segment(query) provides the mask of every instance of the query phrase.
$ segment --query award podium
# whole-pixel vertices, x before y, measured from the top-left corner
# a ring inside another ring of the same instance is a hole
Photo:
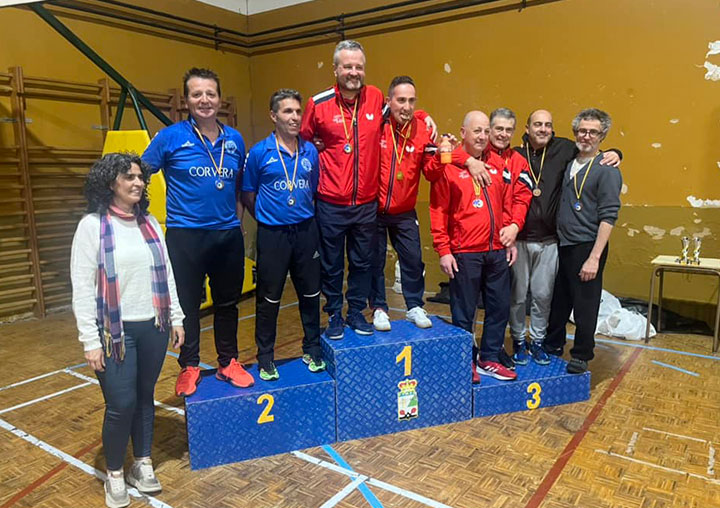
[[[255,385],[245,390],[215,379],[215,370],[202,371],[203,380],[195,394],[185,400],[188,441],[191,469],[198,469],[347,440],[357,439],[488,416],[587,400],[590,395],[590,373],[571,375],[566,373],[566,361],[552,356],[550,366],[540,366],[531,361],[527,366],[517,366],[518,379],[514,381],[501,381],[482,375],[480,385],[472,385],[471,374],[472,334],[432,316],[433,327],[421,330],[408,321],[392,321],[392,331],[362,337],[346,327],[342,340],[330,340],[323,336],[321,343],[327,367],[327,372],[310,373],[300,358],[276,361],[281,379],[267,383],[259,378],[257,364],[247,368],[255,380]]]
[[[472,337],[470,333],[451,325],[436,317],[432,317],[433,327],[421,330],[409,321],[393,321],[390,332],[376,332],[370,336],[358,335],[346,326],[343,340],[322,339],[322,346],[329,372],[336,382],[337,439],[343,441],[471,419],[471,373]]]
[[[583,374],[568,374],[566,370],[567,362],[555,356],[551,356],[551,363],[546,366],[540,366],[531,360],[526,366],[516,366],[517,379],[513,381],[502,381],[489,377],[481,376],[481,384],[473,386],[473,417],[482,417],[505,413],[528,410],[588,400],[590,396],[590,371]]]
[[[247,371],[256,379],[253,387],[240,389],[216,378],[214,369],[202,371],[203,380],[195,394],[185,399],[188,441],[191,469],[198,469],[332,443],[336,441],[335,417],[335,393],[334,382],[327,372],[311,373],[300,358],[275,362],[281,376],[279,380],[271,382],[262,381],[259,377],[257,364],[250,366]]]

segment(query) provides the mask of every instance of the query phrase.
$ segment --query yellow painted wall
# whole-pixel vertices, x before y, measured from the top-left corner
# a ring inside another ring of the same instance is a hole
[[[625,156],[622,169],[627,189],[619,222],[611,240],[611,251],[605,287],[616,294],[647,298],[649,262],[656,253],[678,253],[679,234],[704,234],[703,255],[720,257],[718,238],[720,215],[718,209],[691,208],[687,196],[717,200],[720,153],[720,82],[705,81],[703,65],[708,42],[720,39],[720,5],[714,0],[679,2],[675,0],[558,0],[538,4],[530,0],[530,7],[519,11],[517,2],[501,2],[456,12],[446,17],[411,21],[413,27],[346,34],[363,42],[368,56],[367,81],[384,89],[395,74],[409,74],[417,80],[420,106],[432,114],[442,130],[456,132],[466,111],[477,108],[488,111],[499,106],[511,107],[523,122],[530,110],[542,107],[554,112],[557,134],[568,137],[570,120],[579,109],[590,106],[602,107],[612,115],[615,123],[604,145],[622,148]],[[191,65],[204,65],[219,71],[225,94],[237,97],[239,128],[249,143],[260,140],[272,127],[267,115],[269,94],[279,87],[295,87],[306,97],[333,84],[331,51],[337,39],[248,57],[154,36],[125,31],[80,20],[63,18],[64,22],[139,87],[158,91],[179,86],[182,73]],[[100,78],[102,73],[32,13],[14,8],[0,10],[0,69],[21,64],[27,74],[90,81]],[[134,2],[242,30],[256,31],[383,4],[378,0],[347,2],[320,0],[246,18],[187,0],[150,2]],[[100,122],[95,109],[70,118],[48,102],[31,108],[31,132],[39,142],[69,146],[100,144],[99,132],[90,127]],[[701,279],[676,277],[665,286],[670,297],[708,302],[716,295],[712,285]],[[427,216],[427,186],[422,187],[419,207],[430,290],[442,279],[430,244]],[[0,125],[0,145],[6,145],[6,126]],[[720,55],[707,58],[720,66]],[[1,101],[0,116],[6,116]]]
[[[608,110],[615,123],[604,145],[619,147],[624,151],[623,176],[627,187],[617,227],[613,234],[605,287],[616,294],[647,298],[650,260],[659,253],[676,254],[680,243],[678,234],[704,234],[703,255],[719,257],[720,210],[691,208],[686,196],[720,199],[720,106],[720,82],[705,81],[703,65],[708,42],[720,39],[720,5],[710,0],[691,1],[566,0],[485,15],[476,15],[416,28],[366,36],[349,33],[364,44],[368,58],[367,81],[384,89],[395,74],[410,74],[418,83],[419,105],[433,115],[442,130],[456,132],[466,111],[476,108],[489,111],[502,105],[514,109],[523,127],[529,111],[540,107],[552,110],[558,135],[571,136],[570,120],[581,108],[593,106]],[[332,43],[251,57],[252,89],[255,97],[263,99],[280,86],[297,87],[306,97],[332,84]],[[709,302],[717,293],[707,280],[676,277],[666,283],[667,296]],[[270,130],[264,99],[253,102],[255,138]],[[441,277],[434,252],[426,250],[425,259],[428,266],[428,289],[434,289]],[[426,201],[417,206],[422,220],[424,245],[430,246]],[[277,12],[276,24],[287,24],[292,17]],[[664,229],[664,234],[651,236],[644,227]],[[427,201],[427,188],[422,188],[420,200]],[[720,66],[720,55],[708,59]],[[271,13],[261,21],[267,25]],[[521,130],[513,140],[519,143]]]
[[[194,44],[148,34],[128,31],[98,23],[62,16],[58,16],[75,34],[97,52],[137,88],[142,90],[161,91],[182,87],[182,76],[187,69],[193,66],[213,68],[220,75],[223,95],[237,97],[238,127],[243,134],[250,131],[250,100],[249,57],[237,53],[220,51]],[[9,66],[21,65],[25,75],[84,82],[95,82],[104,76],[101,70],[30,10],[13,7],[0,9],[0,72],[6,72]],[[30,143],[67,147],[102,148],[102,132],[91,127],[100,125],[99,106],[72,105],[36,99],[28,101]],[[135,3],[207,22],[240,29],[243,17],[229,15],[226,11],[189,0],[175,1],[136,2]],[[132,109],[126,109],[123,127],[134,128],[138,126]],[[0,145],[7,146],[12,143],[12,130],[0,130]],[[145,116],[152,131],[162,127],[146,111]],[[0,104],[0,116],[10,116],[6,105]]]

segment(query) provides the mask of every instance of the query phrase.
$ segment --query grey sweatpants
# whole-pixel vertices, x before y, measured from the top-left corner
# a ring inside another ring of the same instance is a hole
[[[513,273],[511,295],[510,322],[511,337],[516,342],[524,340],[525,332],[526,300],[529,288],[531,293],[530,324],[529,332],[531,340],[540,342],[544,339],[547,329],[554,284],[558,268],[558,246],[554,240],[543,242],[535,242],[517,241],[518,257],[512,268]]]

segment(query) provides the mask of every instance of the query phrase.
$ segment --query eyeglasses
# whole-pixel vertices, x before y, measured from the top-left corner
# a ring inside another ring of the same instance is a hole
[[[584,129],[578,129],[576,132],[577,135],[582,136],[587,136],[591,138],[597,138],[601,133],[602,132],[595,129],[586,129],[582,128]]]

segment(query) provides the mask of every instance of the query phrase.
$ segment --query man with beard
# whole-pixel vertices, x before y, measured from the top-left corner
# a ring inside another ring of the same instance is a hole
[[[510,328],[514,346],[514,361],[520,365],[526,365],[531,357],[539,366],[551,363],[542,345],[546,332],[558,263],[556,219],[562,184],[562,178],[568,163],[575,158],[578,149],[573,141],[554,135],[552,115],[548,111],[540,109],[531,113],[528,119],[522,145],[514,149],[527,159],[533,186],[532,197],[524,228],[519,232],[517,238],[518,258],[513,267],[512,289],[510,317]],[[603,153],[601,162],[606,165],[618,166],[621,158],[619,151],[612,149]],[[530,346],[525,342],[526,317],[526,300],[530,289],[530,324],[529,328]]]
[[[558,207],[557,226],[559,241],[559,269],[556,277],[547,335],[543,345],[546,352],[558,356],[562,355],[566,339],[566,323],[573,310],[576,326],[575,339],[570,353],[572,357],[567,366],[567,373],[577,374],[587,372],[589,362],[594,356],[594,338],[602,288],[602,276],[608,252],[608,241],[619,211],[622,178],[618,168],[601,164],[599,146],[606,136],[612,123],[608,114],[598,109],[587,109],[580,112],[573,120],[572,127],[576,137],[577,155],[567,168],[561,184],[561,194]]]
[[[344,40],[337,44],[333,55],[335,86],[312,97],[308,102],[302,119],[301,136],[320,145],[320,172],[317,192],[316,214],[321,240],[322,291],[327,301],[323,309],[329,316],[326,337],[336,340],[343,338],[345,321],[342,316],[345,253],[347,250],[348,272],[346,298],[348,303],[347,324],[359,335],[373,335],[373,326],[367,322],[363,314],[370,293],[372,248],[376,226],[380,154],[379,147],[382,123],[383,94],[377,87],[364,84],[366,59],[362,45],[356,41]],[[428,116],[415,113],[429,124],[434,132],[435,125]]]

